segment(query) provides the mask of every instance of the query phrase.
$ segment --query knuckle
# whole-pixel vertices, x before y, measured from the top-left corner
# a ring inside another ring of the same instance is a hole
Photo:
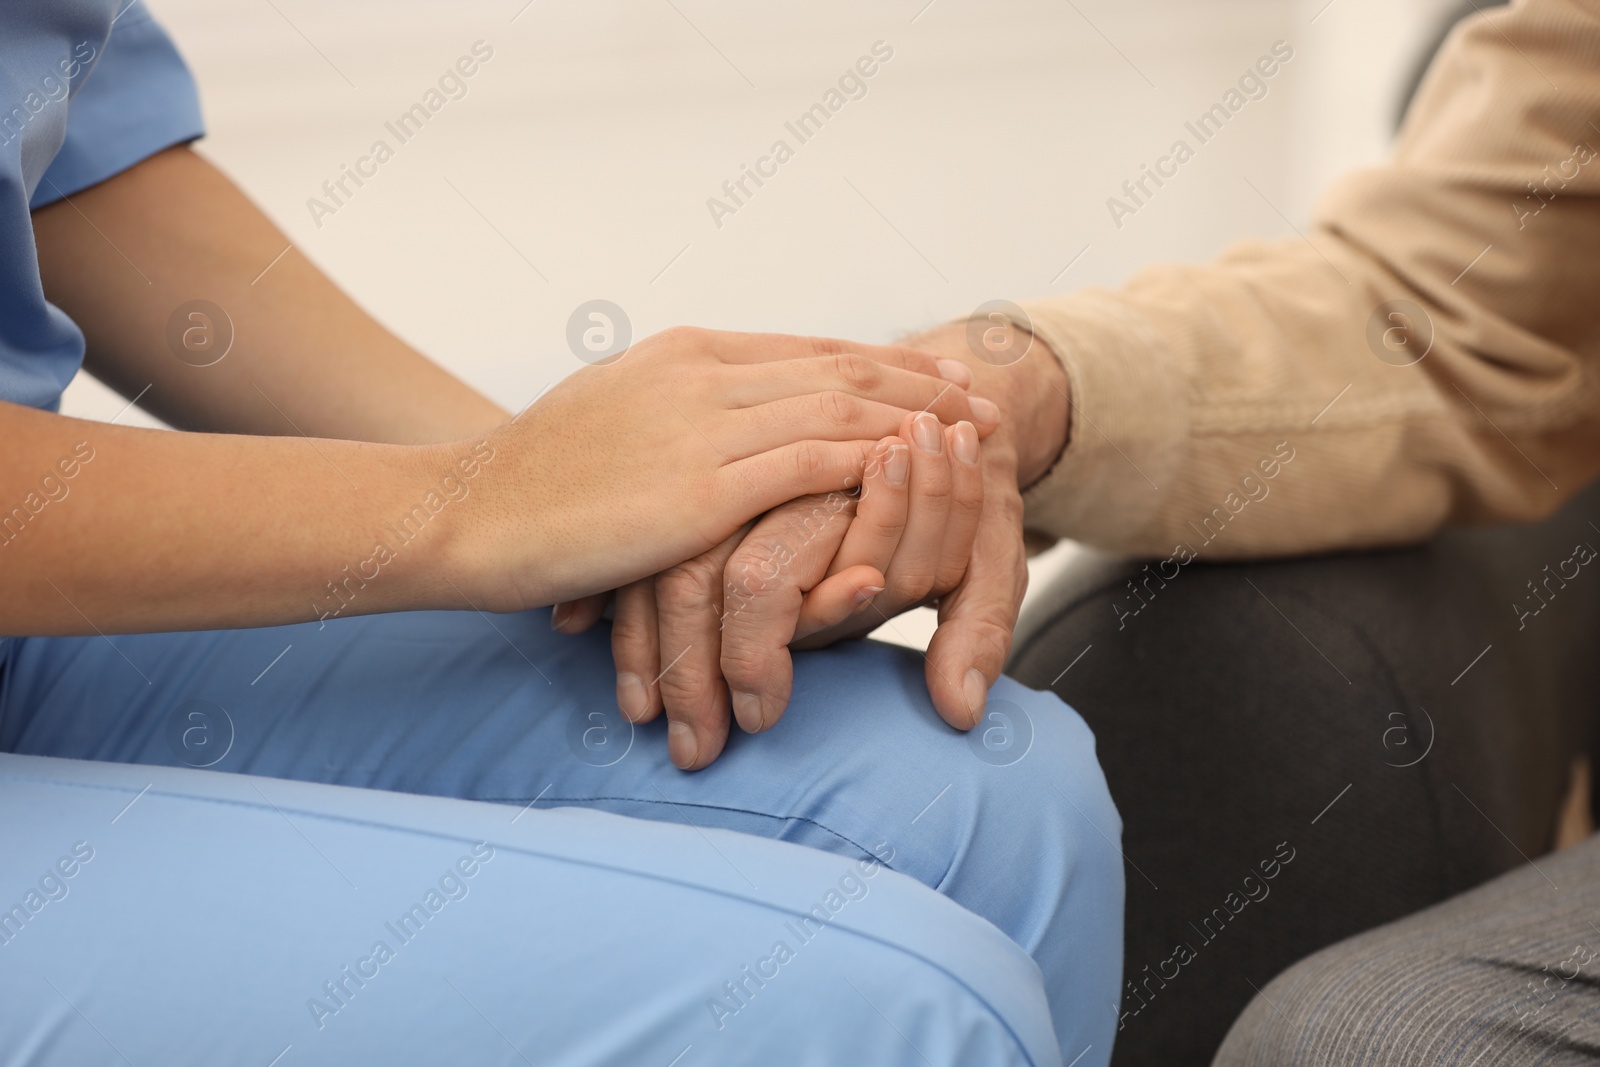
[[[843,351],[834,356],[836,375],[849,388],[862,391],[866,391],[876,388],[882,380],[882,374],[878,365],[866,357],[855,352]]]
[[[922,350],[901,345],[894,348],[894,353],[898,357],[900,365],[909,370],[933,377],[938,377],[938,372],[935,357],[927,352]]]
[[[988,662],[999,665],[1004,663],[1009,653],[1012,641],[1012,628],[993,620],[980,620],[974,628],[974,637],[980,650],[980,659],[983,653],[988,653]]]
[[[645,619],[642,611],[630,608],[619,608],[616,612],[612,630],[612,647],[622,654],[634,657],[642,651],[654,652],[655,634],[653,628]]]
[[[896,603],[910,605],[918,604],[930,595],[934,586],[935,576],[932,569],[920,566],[915,568],[904,568],[887,583]]]
[[[696,327],[683,325],[676,325],[665,328],[655,336],[664,344],[674,348],[692,346],[698,344],[702,339],[702,330]]]
[[[817,401],[820,413],[825,422],[834,427],[842,429],[850,429],[857,425],[861,416],[861,405],[856,398],[847,393],[835,390],[830,390],[817,395]]]
[[[730,604],[737,599],[749,599],[763,596],[775,590],[781,574],[784,557],[791,554],[787,546],[780,542],[775,544],[763,542],[753,546],[746,542],[728,562],[724,570],[725,598]]]
[[[887,512],[872,509],[864,513],[855,521],[865,522],[865,530],[874,541],[898,541],[905,528],[905,516],[903,512]]]
[[[761,682],[768,673],[767,652],[753,640],[738,640],[724,645],[721,655],[721,667],[724,677],[738,688],[748,688]]]
[[[916,494],[917,498],[923,502],[938,507],[948,507],[952,500],[954,491],[949,476],[930,476],[924,480],[923,484],[917,487]]]
[[[931,595],[942,596],[947,594],[957,587],[966,574],[968,562],[964,559],[942,563],[935,576]]]
[[[666,671],[659,680],[664,706],[669,713],[668,718],[699,723],[710,720],[715,714],[715,680],[708,669],[691,656],[685,656]]]
[[[845,343],[840,339],[828,337],[810,337],[810,341],[813,352],[819,356],[833,356],[846,350]]]
[[[980,493],[975,493],[970,492],[953,492],[950,501],[951,518],[959,520],[974,520],[984,511],[984,502]]]
[[[792,452],[790,460],[796,479],[803,484],[811,484],[829,469],[829,458],[826,450],[819,442],[808,440],[797,443]]]
[[[996,492],[992,484],[988,484],[980,502],[985,515],[1004,520],[1007,525],[1016,527],[1019,533],[1023,522],[1025,506],[1021,495],[1013,488]]]
[[[664,606],[697,606],[711,603],[718,588],[718,576],[713,566],[702,558],[696,558],[675,566],[660,574],[655,581],[658,601]]]

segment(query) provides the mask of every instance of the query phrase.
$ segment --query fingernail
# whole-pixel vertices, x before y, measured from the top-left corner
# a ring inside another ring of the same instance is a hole
[[[964,680],[964,695],[971,711],[974,726],[982,720],[988,687],[985,677],[978,669],[974,668],[968,670]]]
[[[668,742],[669,756],[674,764],[682,770],[693,766],[698,754],[699,743],[693,731],[685,722],[673,721],[668,726]]]
[[[972,382],[972,371],[963,363],[954,359],[941,358],[936,360],[936,365],[941,377],[950,382],[964,388]]]
[[[937,455],[942,451],[942,431],[937,417],[925,412],[916,416],[912,422],[912,437],[918,448],[927,453]]]
[[[561,603],[554,606],[552,611],[551,622],[552,629],[561,631],[570,620],[572,613],[572,607],[566,603]]]
[[[885,478],[892,487],[904,487],[907,481],[909,469],[909,448],[903,445],[894,445],[890,449],[884,465]]]
[[[628,721],[637,722],[644,716],[649,704],[648,692],[639,675],[629,672],[620,672],[617,677],[616,688],[616,697],[619,709]]]
[[[952,449],[956,457],[961,463],[969,465],[976,463],[978,456],[978,439],[975,427],[969,422],[961,421],[952,429]]]
[[[749,733],[759,732],[764,726],[762,702],[758,693],[731,691],[732,704],[735,717],[742,729]]]
[[[968,400],[971,411],[977,420],[988,425],[998,425],[1001,415],[1000,410],[996,404],[984,397],[972,396]]]
[[[853,597],[853,606],[858,610],[868,604],[883,591],[884,586],[863,586],[856,590]]]

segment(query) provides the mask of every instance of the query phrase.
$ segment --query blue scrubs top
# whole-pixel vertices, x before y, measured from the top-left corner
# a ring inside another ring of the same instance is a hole
[[[195,82],[171,41],[139,0],[0,0],[0,400],[56,411],[62,391],[80,368],[85,350],[82,333],[65,314],[44,300],[29,212],[109,178],[161,150],[199,137],[203,131]]]
[[[63,312],[44,299],[29,211],[105,180],[165,148],[201,137],[203,129],[194,79],[169,38],[139,0],[0,0],[0,400],[56,412],[63,389],[81,367],[85,348],[82,332]],[[5,639],[0,637],[0,667],[6,656]],[[16,502],[0,501],[0,511]]]

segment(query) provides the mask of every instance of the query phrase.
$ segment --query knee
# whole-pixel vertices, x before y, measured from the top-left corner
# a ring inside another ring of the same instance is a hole
[[[1288,1062],[1316,1065],[1362,1062],[1381,1064],[1394,1062],[1376,1051],[1394,1047],[1398,1027],[1409,1030],[1419,1018],[1449,1019],[1457,994],[1431,983],[1414,981],[1431,969],[1422,953],[1407,951],[1400,944],[1381,945],[1366,936],[1323,950],[1295,964],[1261,989],[1230,1029],[1213,1062],[1213,1067],[1264,1067]],[[1460,960],[1451,969],[1461,974]]]
[[[967,886],[992,899],[1045,894],[1090,872],[1121,885],[1120,820],[1097,759],[1093,734],[1078,714],[1050,693],[1037,692],[1003,676],[991,690],[983,719],[970,733],[957,732],[940,720],[927,696],[922,658],[905,649],[868,642],[797,657],[797,701],[783,725],[789,744],[764,746],[759,759],[801,759],[826,769],[821,776],[834,799],[829,813],[883,848],[873,850],[893,867],[955,895]],[[1027,877],[1018,877],[1018,858],[1025,857]]]
[[[1121,837],[1122,825],[1097,755],[1095,734],[1081,716],[1052,693],[1033,690],[1005,676],[992,689],[983,719],[966,738],[968,751],[984,766],[980,778],[982,786],[1028,807],[1043,834],[1055,840],[1076,840],[1092,828],[1095,836],[1115,849]]]

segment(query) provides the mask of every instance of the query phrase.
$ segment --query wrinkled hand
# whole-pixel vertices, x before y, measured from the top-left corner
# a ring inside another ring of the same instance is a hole
[[[706,765],[722,751],[731,711],[746,731],[769,728],[784,711],[793,677],[787,647],[808,648],[863,635],[900,611],[936,600],[940,623],[926,655],[926,682],[937,711],[953,726],[967,730],[981,721],[988,691],[1004,666],[1027,581],[1020,488],[1041,476],[1065,446],[1068,410],[1065,375],[1054,355],[1037,339],[1024,359],[996,366],[969,350],[966,329],[954,324],[915,339],[931,353],[966,362],[971,377],[944,371],[980,398],[993,395],[1005,413],[998,430],[982,443],[977,483],[954,461],[949,490],[930,478],[903,490],[882,484],[888,458],[905,440],[885,441],[870,463],[859,506],[838,495],[805,498],[781,506],[700,557],[619,593],[613,640],[619,670],[618,704],[629,718],[651,719],[666,707],[674,762],[687,769]],[[948,555],[937,549],[932,581],[925,586],[932,535],[907,536],[910,512],[939,513],[938,497],[948,491]],[[558,608],[557,628],[574,633],[598,620],[604,600]],[[663,676],[627,669],[624,663],[667,666]]]
[[[908,418],[901,435],[883,440],[868,463],[859,500],[842,493],[806,497],[779,508],[702,556],[618,592],[612,642],[618,673],[618,706],[636,722],[667,714],[669,751],[676,765],[690,770],[710,763],[723,750],[731,716],[749,733],[771,728],[785,711],[792,685],[791,642],[808,638],[817,645],[870,631],[889,616],[955,589],[964,573],[978,524],[983,495],[978,436],[970,422],[944,428],[930,413]]]

